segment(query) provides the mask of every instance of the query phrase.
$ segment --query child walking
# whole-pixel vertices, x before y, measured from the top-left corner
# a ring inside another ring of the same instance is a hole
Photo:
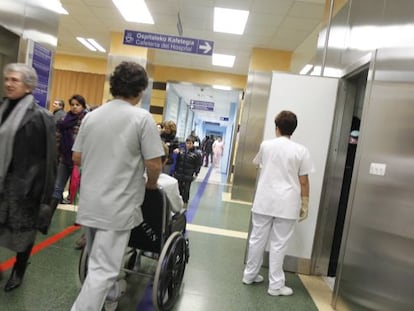
[[[198,175],[202,164],[202,158],[199,152],[195,151],[194,142],[191,137],[187,137],[185,144],[186,148],[182,152],[178,148],[173,151],[177,154],[176,158],[176,162],[174,176],[178,181],[180,193],[182,197],[184,203],[184,207],[187,208],[189,197],[191,183],[194,179],[194,175]]]

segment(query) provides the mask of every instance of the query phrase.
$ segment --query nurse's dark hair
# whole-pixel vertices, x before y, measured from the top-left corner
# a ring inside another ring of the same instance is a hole
[[[295,130],[297,126],[297,117],[293,112],[284,110],[279,113],[275,118],[275,127],[279,128],[280,133],[283,135],[292,135]]]
[[[5,66],[3,71],[4,75],[5,75],[10,72],[18,72],[22,74],[22,82],[31,89],[33,90],[36,86],[37,85],[38,77],[36,72],[33,67],[27,65],[23,63],[10,63]]]
[[[147,74],[145,70],[142,66],[137,63],[133,62],[124,61],[117,65],[110,77],[110,91],[113,96],[116,97],[133,98],[138,96],[147,88],[148,84],[148,78]]]

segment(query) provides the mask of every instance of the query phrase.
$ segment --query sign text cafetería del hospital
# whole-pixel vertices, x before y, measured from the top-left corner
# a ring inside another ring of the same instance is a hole
[[[123,44],[130,45],[139,46],[149,48],[161,49],[179,52],[189,53],[201,55],[206,55],[211,56],[213,52],[214,42],[206,40],[175,36],[144,32],[129,30],[125,30],[124,35]]]

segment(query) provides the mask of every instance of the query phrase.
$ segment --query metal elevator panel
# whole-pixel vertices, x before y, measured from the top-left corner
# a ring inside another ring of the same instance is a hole
[[[361,134],[357,151],[353,178],[347,213],[347,222],[342,243],[341,254],[342,259],[335,286],[336,295],[334,300],[337,310],[389,310],[408,311],[414,308],[413,284],[414,274],[414,194],[413,190],[414,178],[414,48],[379,50],[370,68],[369,79],[361,126]],[[373,164],[384,164],[387,169],[376,172],[373,168]]]
[[[242,109],[242,119],[240,123],[240,129],[238,147],[236,151],[235,166],[232,191],[231,196],[233,200],[253,201],[256,179],[256,167],[252,165],[252,161],[258,150],[263,137],[263,132],[265,125],[266,113],[268,104],[272,74],[255,71],[249,72],[247,86],[244,103]]]

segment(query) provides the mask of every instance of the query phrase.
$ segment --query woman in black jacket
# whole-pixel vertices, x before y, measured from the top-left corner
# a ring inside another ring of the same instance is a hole
[[[164,127],[160,135],[161,139],[165,143],[169,150],[169,154],[168,159],[162,171],[166,174],[171,175],[173,174],[172,170],[174,169],[173,166],[174,163],[173,152],[175,149],[179,148],[179,143],[177,138],[176,137],[177,128],[175,122],[171,120],[163,122]]]
[[[45,109],[39,106],[31,93],[37,82],[37,76],[34,69],[24,64],[15,64],[6,65],[4,72],[4,80],[6,99],[0,106],[0,245],[16,252],[16,261],[13,267],[10,277],[5,286],[5,291],[10,291],[20,286],[35,239],[37,228],[45,234],[50,221],[51,213],[45,213],[44,208],[50,201],[55,179],[56,166],[55,124],[51,114]]]

